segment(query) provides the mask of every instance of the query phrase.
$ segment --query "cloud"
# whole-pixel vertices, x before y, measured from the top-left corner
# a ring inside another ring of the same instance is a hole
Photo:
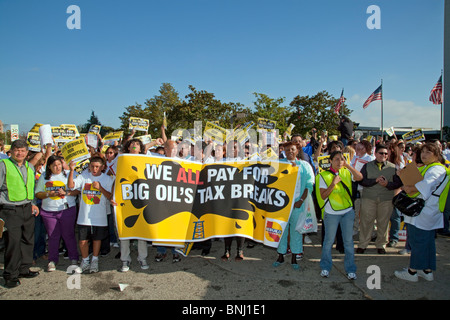
[[[427,106],[418,105],[414,102],[410,101],[400,101],[389,99],[383,101],[383,128],[394,127],[416,127],[423,128],[440,129],[441,109],[440,105],[434,105],[430,102]],[[349,108],[353,110],[351,117],[354,122],[360,123],[361,126],[374,127],[379,127],[381,124],[381,101],[373,101],[365,110],[361,107],[366,100],[357,95],[353,95],[348,101]]]

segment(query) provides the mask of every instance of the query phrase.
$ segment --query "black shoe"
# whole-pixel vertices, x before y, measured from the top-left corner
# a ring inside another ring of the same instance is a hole
[[[13,288],[19,286],[21,284],[19,280],[19,279],[15,278],[17,279],[5,279],[5,287],[9,288]]]
[[[29,270],[28,273],[20,274],[19,273],[19,278],[33,278],[39,275],[39,272],[35,271],[33,271]]]

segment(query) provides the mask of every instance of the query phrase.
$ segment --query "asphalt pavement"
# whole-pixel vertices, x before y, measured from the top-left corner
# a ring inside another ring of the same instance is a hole
[[[408,266],[409,256],[397,253],[404,247],[404,242],[400,242],[397,248],[387,248],[387,254],[378,254],[372,242],[364,254],[356,254],[357,280],[348,280],[345,273],[343,262],[344,255],[333,249],[333,258],[334,264],[329,278],[321,278],[320,273],[321,238],[319,233],[310,234],[312,244],[304,244],[304,258],[299,262],[300,270],[294,270],[290,263],[290,256],[285,257],[286,262],[277,268],[272,265],[278,256],[275,249],[259,244],[252,248],[245,248],[243,261],[237,262],[232,258],[236,255],[234,241],[230,261],[222,261],[221,257],[224,251],[224,243],[220,240],[213,240],[210,254],[203,257],[200,250],[194,250],[179,262],[173,264],[171,251],[162,262],[155,262],[156,247],[148,246],[148,261],[150,268],[143,271],[136,260],[137,254],[137,247],[133,245],[131,269],[127,272],[120,272],[121,261],[115,257],[120,250],[113,247],[108,255],[100,258],[99,266],[100,272],[93,274],[72,275],[66,273],[70,263],[61,257],[55,272],[46,272],[47,260],[40,258],[32,269],[40,271],[40,275],[31,279],[22,279],[20,286],[10,289],[3,287],[3,279],[0,280],[0,300],[130,300],[177,301],[187,308],[199,303],[217,301],[251,301],[255,302],[286,301],[293,302],[303,300],[329,301],[400,300],[406,301],[425,300],[448,300],[450,296],[450,238],[436,237],[437,255],[437,269],[434,274],[434,281],[429,282],[421,278],[415,283],[397,279],[393,272]],[[0,269],[3,269],[3,251],[0,255]]]

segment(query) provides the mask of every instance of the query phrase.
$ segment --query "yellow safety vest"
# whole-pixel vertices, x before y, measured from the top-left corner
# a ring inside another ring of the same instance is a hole
[[[13,202],[17,202],[27,200],[33,200],[34,196],[34,185],[35,187],[34,173],[30,166],[29,166],[28,162],[24,162],[27,169],[27,183],[25,184],[22,174],[15,164],[9,159],[3,159],[2,162],[5,163],[6,173],[6,182],[9,200]]]
[[[338,173],[341,179],[341,183],[338,183],[334,188],[332,192],[328,197],[328,200],[321,199],[319,184],[320,186],[320,177],[322,177],[327,185],[328,186],[331,184],[335,176],[331,171],[323,171],[318,175],[316,177],[316,197],[323,214],[324,209],[326,202],[329,201],[332,209],[336,211],[339,211],[347,209],[353,206],[352,195],[352,176],[350,171],[345,168],[341,168]],[[343,184],[347,187],[347,191],[346,189]]]

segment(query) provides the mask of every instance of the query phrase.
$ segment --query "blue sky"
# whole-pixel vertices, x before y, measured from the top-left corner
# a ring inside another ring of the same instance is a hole
[[[157,94],[162,82],[170,82],[184,99],[189,85],[212,93],[223,102],[239,102],[248,106],[253,106],[253,92],[264,93],[274,98],[286,97],[286,105],[297,95],[313,95],[323,90],[338,98],[343,87],[348,106],[353,111],[351,119],[365,126],[380,126],[380,101],[373,102],[365,111],[361,106],[383,79],[384,109],[384,126],[413,126],[439,129],[440,107],[428,101],[430,91],[440,76],[443,65],[444,0],[342,0],[305,1],[301,0],[148,0],[112,1],[96,0],[82,1],[48,0],[44,1],[0,0],[0,120],[7,124],[19,124],[20,131],[27,132],[36,122],[57,125],[63,123],[84,124],[93,110],[105,126],[120,127],[119,117],[130,104],[141,103]],[[78,5],[81,11],[81,30],[69,30],[65,22],[71,15],[65,12],[70,5]],[[381,30],[369,30],[365,22],[372,15],[365,12],[370,5],[378,5],[381,11]]]

